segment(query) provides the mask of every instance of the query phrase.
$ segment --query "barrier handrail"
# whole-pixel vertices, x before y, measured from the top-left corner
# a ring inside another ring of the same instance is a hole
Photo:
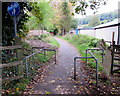
[[[45,51],[54,51],[55,53],[55,65],[56,63],[56,50],[54,49],[50,49],[44,48],[28,56],[26,56],[24,60],[25,60],[26,72],[26,77],[28,78],[29,77],[28,72],[29,74],[28,69],[28,64],[27,59],[43,51],[44,51],[44,58],[46,58],[45,55],[46,55]]]
[[[28,56],[26,56],[26,59],[30,58],[30,57],[43,51],[43,49],[39,50],[41,51],[37,51],[37,52],[32,54]]]
[[[96,61],[96,87],[98,84],[98,59],[94,57],[93,58],[94,55],[92,57],[75,57],[74,60],[74,80],[76,80],[76,60],[79,59],[88,58],[92,58]]]
[[[102,54],[102,64],[104,60],[104,49],[100,49],[98,48],[96,49],[86,49],[86,56],[87,58],[87,54],[88,50],[101,50],[102,52],[101,56]],[[90,52],[89,54],[93,56],[94,58],[95,56]],[[86,61],[87,63],[87,59],[86,57]]]

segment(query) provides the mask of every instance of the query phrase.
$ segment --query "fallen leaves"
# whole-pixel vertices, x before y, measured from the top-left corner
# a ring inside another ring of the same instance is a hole
[[[48,95],[52,93],[46,91],[46,92],[44,93]]]
[[[50,81],[50,83],[55,83],[55,80],[51,80],[53,81]]]

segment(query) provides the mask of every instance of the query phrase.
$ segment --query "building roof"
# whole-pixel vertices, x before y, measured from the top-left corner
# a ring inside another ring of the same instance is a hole
[[[77,30],[94,30],[96,28],[92,27],[87,27],[85,28],[81,28]]]
[[[112,21],[107,23],[96,26],[95,29],[103,28],[112,26],[116,25],[115,26],[119,24],[120,24],[120,19],[116,19]]]
[[[92,30],[99,29],[103,28],[116,26],[120,25],[120,18],[118,19],[116,19],[110,22],[103,24],[93,27],[80,28],[77,30]]]

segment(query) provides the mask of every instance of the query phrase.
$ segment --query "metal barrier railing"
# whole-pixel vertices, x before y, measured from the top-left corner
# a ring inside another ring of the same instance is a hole
[[[31,58],[30,57],[34,56],[35,55],[41,53],[39,54],[44,54],[44,59],[46,59],[46,51],[54,51],[55,53],[55,65],[56,63],[56,50],[54,49],[50,49],[44,48],[30,55],[25,57],[25,62],[26,72],[26,76],[28,79],[29,75],[29,64],[27,60]],[[43,52],[45,53],[42,53]]]
[[[55,49],[51,49],[43,48],[44,52],[44,58],[46,58],[46,51],[54,51],[55,53],[55,65],[56,63],[56,50]]]
[[[102,64],[104,60],[104,50],[102,49],[87,49],[86,52],[86,57],[75,57],[74,60],[74,80],[76,80],[76,75],[77,77],[76,72],[76,61],[77,59],[81,59],[85,58],[86,59],[86,63],[87,63],[87,59],[89,58],[93,58],[95,60],[96,66],[96,87],[98,84],[98,59],[90,52],[88,51],[91,50],[101,50],[102,52]],[[87,55],[88,52],[91,56],[92,57],[88,57]]]
[[[102,57],[102,64],[104,60],[104,54],[105,56],[104,51],[104,49],[98,49],[100,48],[96,49],[86,49],[86,56],[87,58],[87,54],[89,50],[95,50],[102,51],[102,55],[101,53]],[[86,57],[86,61],[87,63],[87,59]],[[89,54],[91,54],[90,52]],[[92,53],[92,55],[93,55],[93,54]]]
[[[76,72],[76,60],[78,59],[89,58],[93,58],[96,62],[96,87],[98,84],[98,60],[94,57],[75,57],[74,60],[74,80],[76,80],[76,75],[77,77]]]

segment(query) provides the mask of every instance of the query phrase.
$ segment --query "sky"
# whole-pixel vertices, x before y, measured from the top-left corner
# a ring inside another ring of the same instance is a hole
[[[118,10],[118,1],[119,3],[119,8],[120,6],[120,0],[108,0],[106,5],[102,5],[99,9],[97,13],[98,14],[104,13],[116,10],[117,8]],[[86,17],[88,15],[92,15],[93,13],[94,12],[89,9],[87,9],[86,12],[87,12]],[[86,16],[82,16],[79,14],[74,14],[76,15],[73,17],[77,18],[81,18]]]

